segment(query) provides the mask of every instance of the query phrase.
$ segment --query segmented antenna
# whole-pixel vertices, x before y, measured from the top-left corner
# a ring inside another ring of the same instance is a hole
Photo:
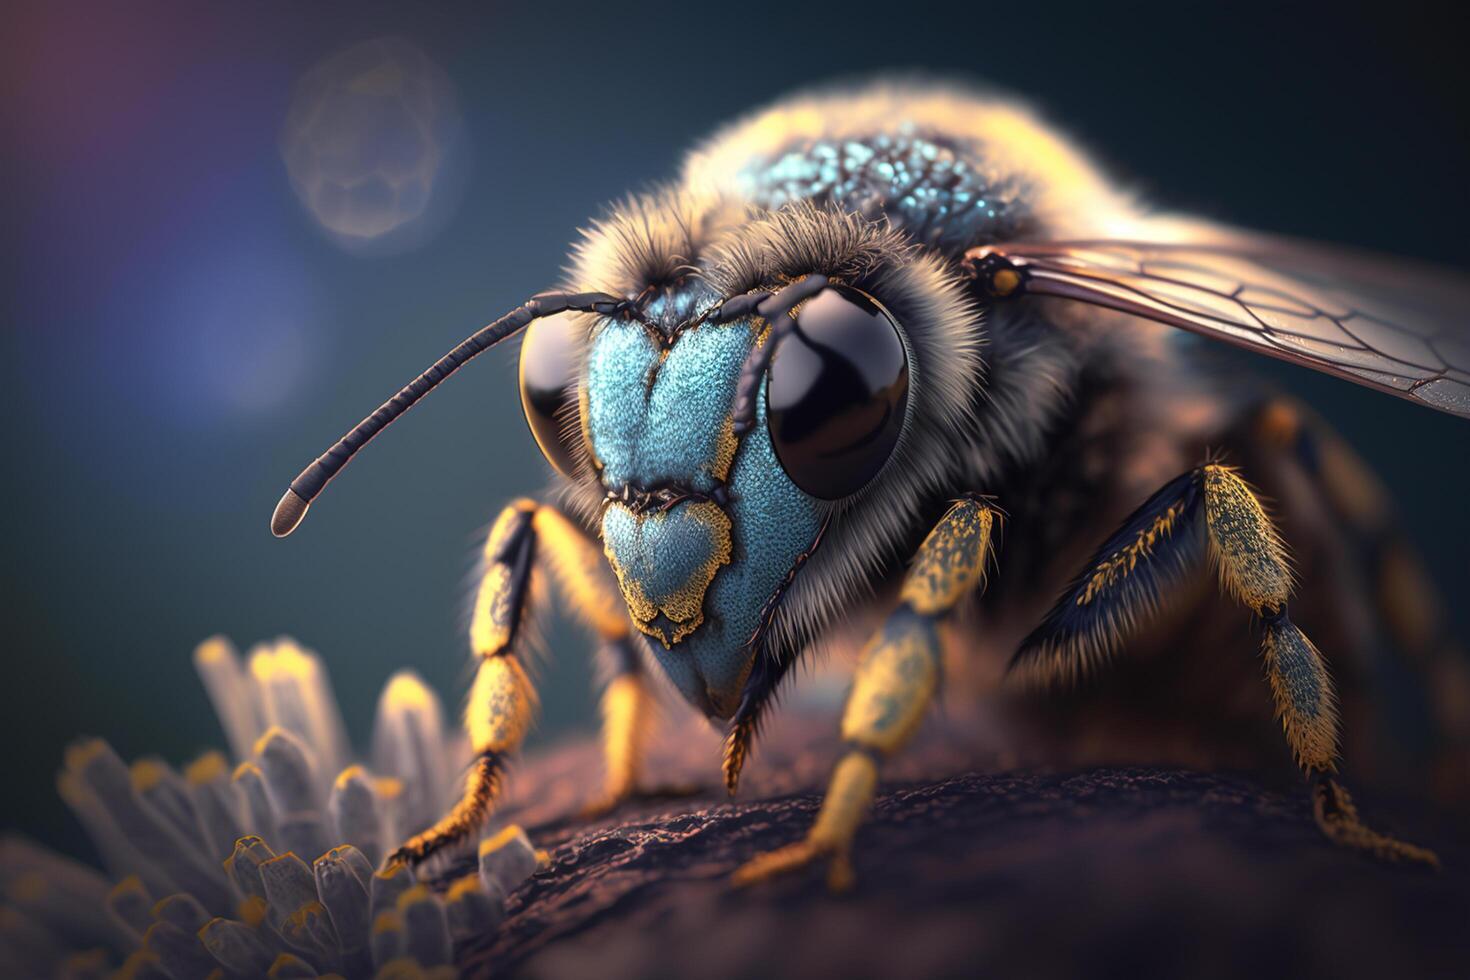
[[[286,537],[300,524],[313,500],[349,461],[378,434],[430,391],[474,357],[524,328],[536,319],[568,311],[587,312],[608,316],[622,314],[631,308],[630,301],[600,292],[573,293],[543,292],[478,331],[445,355],[342,437],[333,447],[315,460],[294,479],[274,510],[271,521],[271,532],[278,537]]]

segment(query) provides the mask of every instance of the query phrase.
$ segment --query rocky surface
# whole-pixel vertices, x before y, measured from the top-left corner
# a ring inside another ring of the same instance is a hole
[[[1364,811],[1378,824],[1440,851],[1442,872],[1383,865],[1328,847],[1309,819],[1306,789],[1268,789],[1253,777],[1146,768],[1096,768],[1077,772],[977,770],[962,731],[945,720],[927,726],[914,753],[890,766],[871,820],[858,835],[856,892],[831,897],[817,872],[739,892],[728,884],[729,874],[752,854],[799,839],[815,814],[830,758],[832,736],[801,716],[778,721],[734,802],[715,790],[717,738],[690,726],[660,744],[662,769],[676,777],[701,776],[712,785],[691,798],[636,801],[595,824],[574,817],[578,801],[594,795],[599,779],[595,744],[574,742],[525,761],[506,818],[525,821],[538,845],[552,850],[553,865],[510,898],[503,930],[459,956],[467,975],[554,977],[941,976],[1124,976],[1461,977],[1470,975],[1470,838],[1463,825],[1425,804],[1358,794]]]

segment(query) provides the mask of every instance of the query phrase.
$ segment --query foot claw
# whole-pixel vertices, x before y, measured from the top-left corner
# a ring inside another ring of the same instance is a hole
[[[1324,776],[1317,784],[1314,791],[1314,815],[1320,830],[1334,844],[1364,851],[1381,860],[1397,862],[1402,861],[1422,864],[1436,870],[1440,869],[1440,861],[1435,852],[1375,831],[1362,823],[1355,805],[1346,789],[1333,779]]]
[[[797,843],[772,851],[757,855],[735,871],[731,882],[737,887],[744,887],[770,880],[777,876],[801,869],[816,860],[821,852],[807,839]]]
[[[855,874],[850,855],[844,851],[838,851],[832,855],[828,870],[827,884],[830,892],[834,894],[841,894],[852,890],[855,884]]]
[[[827,846],[806,839],[797,843],[758,855],[748,861],[732,874],[732,884],[739,889],[768,881],[776,877],[796,872],[824,858],[829,860],[827,881],[829,889],[834,893],[846,892],[853,887],[855,880],[850,854],[847,849]]]

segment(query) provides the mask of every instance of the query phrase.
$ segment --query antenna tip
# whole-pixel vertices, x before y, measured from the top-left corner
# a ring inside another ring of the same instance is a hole
[[[276,537],[283,538],[291,534],[299,525],[308,511],[310,503],[297,494],[294,490],[288,489],[277,504],[271,519],[271,532]]]

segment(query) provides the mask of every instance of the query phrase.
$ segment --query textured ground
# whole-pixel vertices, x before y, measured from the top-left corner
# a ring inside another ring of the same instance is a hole
[[[976,771],[965,733],[945,719],[927,726],[914,755],[891,767],[871,821],[859,834],[856,893],[833,898],[815,874],[746,891],[731,890],[727,876],[746,857],[800,838],[814,814],[832,749],[828,727],[796,717],[775,725],[734,803],[713,789],[689,799],[638,802],[592,825],[570,816],[599,780],[595,746],[572,743],[528,759],[517,778],[511,811],[553,855],[554,867],[511,898],[503,931],[461,959],[467,975],[552,977],[943,976],[1117,976],[1470,977],[1470,833],[1425,805],[1359,795],[1364,811],[1386,828],[1438,849],[1446,867],[1440,874],[1378,864],[1327,847],[1307,817],[1305,791],[1271,791],[1248,777],[1138,768],[989,775]],[[717,739],[686,725],[659,748],[664,770],[714,782]]]

